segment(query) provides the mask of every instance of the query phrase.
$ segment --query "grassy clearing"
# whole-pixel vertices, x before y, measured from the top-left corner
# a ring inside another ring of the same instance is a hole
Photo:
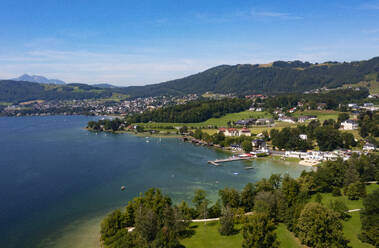
[[[194,232],[192,236],[188,238],[181,240],[181,244],[188,248],[202,248],[215,247],[219,248],[242,247],[242,239],[241,226],[235,226],[238,231],[235,235],[227,236],[223,236],[219,234],[218,229],[220,225],[218,221],[213,222],[208,222],[207,224],[201,223],[192,223],[190,227],[193,232]]]

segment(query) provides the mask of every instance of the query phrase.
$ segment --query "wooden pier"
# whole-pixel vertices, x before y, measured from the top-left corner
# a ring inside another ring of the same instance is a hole
[[[231,157],[224,159],[220,159],[212,161],[208,161],[208,163],[213,165],[218,166],[221,164],[219,163],[230,162],[242,160],[247,160],[251,158],[249,157]]]

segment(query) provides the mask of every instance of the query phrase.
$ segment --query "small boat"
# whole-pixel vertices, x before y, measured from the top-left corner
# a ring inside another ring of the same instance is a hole
[[[237,175],[240,173],[235,172],[232,174]]]
[[[147,140],[146,139],[146,143],[149,143],[151,141]]]
[[[246,170],[253,169],[255,167],[252,166],[247,167],[243,168]]]
[[[125,186],[121,186],[121,191],[123,191],[127,188]]]

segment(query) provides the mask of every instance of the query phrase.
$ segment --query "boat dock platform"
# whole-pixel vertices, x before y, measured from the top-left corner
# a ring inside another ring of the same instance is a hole
[[[247,157],[228,157],[230,158],[216,160],[212,161],[208,161],[208,163],[213,165],[218,166],[221,164],[219,163],[230,162],[241,160],[247,160],[251,158]]]

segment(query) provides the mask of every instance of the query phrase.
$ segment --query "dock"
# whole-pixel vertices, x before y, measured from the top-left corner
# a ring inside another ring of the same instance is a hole
[[[220,165],[220,163],[230,162],[242,160],[247,160],[250,158],[248,157],[231,157],[224,159],[220,159],[212,161],[208,161],[208,163],[213,165],[218,166]]]

